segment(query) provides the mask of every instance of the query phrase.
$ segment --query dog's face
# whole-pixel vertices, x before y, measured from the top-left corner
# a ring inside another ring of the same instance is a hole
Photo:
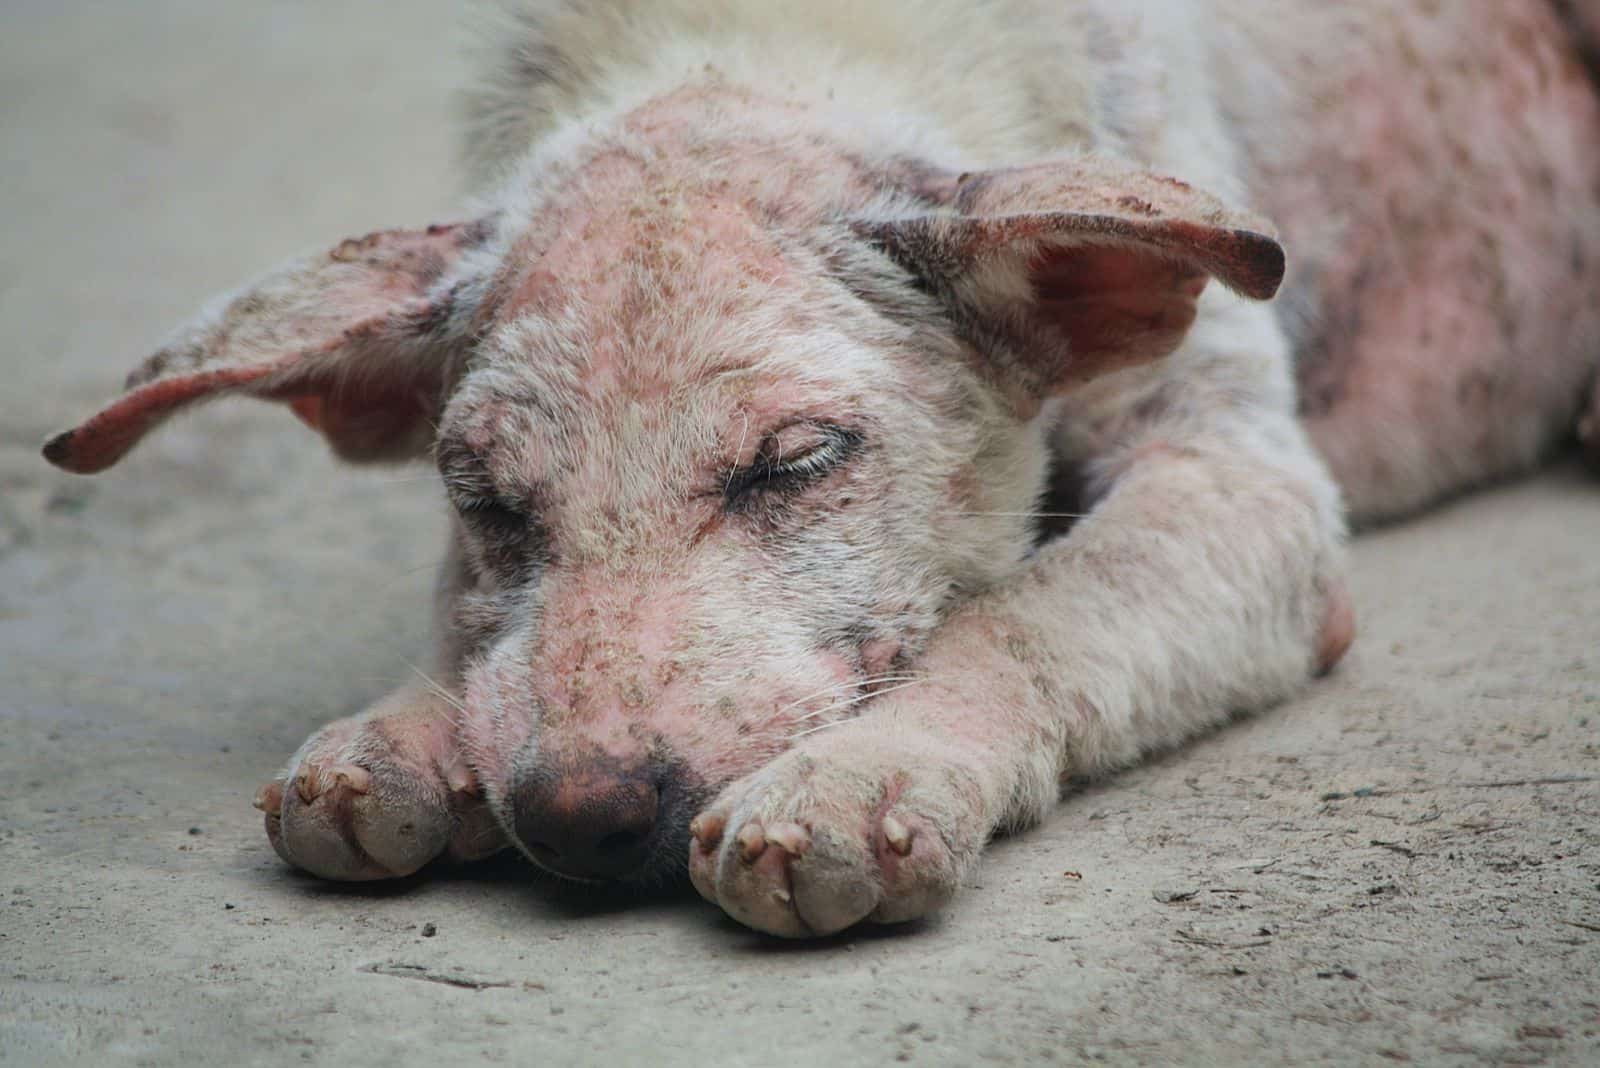
[[[490,325],[440,421],[436,458],[457,513],[459,581],[450,621],[464,648],[464,741],[492,804],[535,859],[567,872],[544,833],[555,808],[628,802],[657,791],[651,853],[676,865],[687,822],[716,789],[767,762],[800,734],[846,717],[870,693],[906,682],[905,667],[955,594],[991,583],[1029,549],[1027,512],[1045,474],[1037,424],[1019,418],[963,357],[953,331],[929,299],[897,285],[879,255],[838,224],[803,228],[734,207],[646,169],[595,199],[593,177],[577,175],[584,196],[561,196],[561,222],[499,271]],[[840,262],[847,250],[876,271],[899,305],[926,304],[920,323],[888,317]]]
[[[1051,394],[1173,349],[1209,275],[1256,296],[1276,285],[1283,258],[1275,243],[1184,185],[1085,160],[959,177],[894,161],[875,166],[806,132],[686,138],[671,108],[518,176],[490,215],[472,224],[369,236],[288,268],[201,320],[134,374],[125,398],[46,447],[51,460],[81,472],[107,467],[170,410],[226,389],[284,401],[350,459],[432,454],[457,514],[443,600],[463,747],[499,820],[537,862],[568,876],[646,878],[680,869],[688,821],[715,790],[762,765],[805,733],[850,716],[875,692],[908,683],[907,669],[948,606],[1010,573],[1031,547],[1030,513],[1047,474],[1041,412]]]

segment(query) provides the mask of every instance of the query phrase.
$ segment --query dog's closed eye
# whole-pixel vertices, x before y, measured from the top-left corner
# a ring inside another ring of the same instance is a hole
[[[474,528],[509,533],[527,528],[532,520],[527,511],[499,498],[484,496],[456,496],[453,502],[464,521]]]
[[[752,461],[729,472],[723,482],[724,506],[730,510],[738,510],[765,495],[792,495],[812,485],[845,464],[861,444],[862,437],[859,431],[834,424],[805,421],[794,423],[768,434],[761,442]]]

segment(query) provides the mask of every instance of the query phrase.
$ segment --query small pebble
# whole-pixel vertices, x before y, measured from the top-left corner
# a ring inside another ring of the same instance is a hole
[[[421,929],[421,933],[422,937],[434,937],[437,933],[437,926],[433,923],[429,922],[424,924]]]

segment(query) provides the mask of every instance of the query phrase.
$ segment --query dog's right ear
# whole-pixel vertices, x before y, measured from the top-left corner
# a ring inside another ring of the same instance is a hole
[[[473,254],[484,247],[495,229],[491,218],[412,231],[387,231],[345,241],[327,253],[288,264],[241,293],[220,301],[129,374],[126,394],[78,426],[52,437],[42,449],[46,460],[71,472],[90,474],[113,465],[149,431],[180,408],[210,397],[236,392],[286,403],[306,423],[323,433],[339,456],[354,460],[402,459],[426,453],[448,388],[464,363],[481,276],[488,266]]]

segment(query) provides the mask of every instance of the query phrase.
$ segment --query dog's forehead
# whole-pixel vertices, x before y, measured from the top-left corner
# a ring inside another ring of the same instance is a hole
[[[701,388],[706,381],[742,373],[760,364],[786,326],[797,330],[807,291],[818,283],[790,258],[793,234],[781,232],[750,190],[721,175],[696,153],[653,154],[636,145],[605,142],[587,148],[580,162],[549,175],[516,234],[511,234],[485,302],[482,361],[521,370],[552,403],[567,409],[586,409]]]
[[[521,207],[491,298],[494,318],[503,322],[530,312],[547,312],[577,299],[624,324],[641,296],[653,289],[662,298],[706,288],[730,296],[743,288],[776,281],[788,272],[772,231],[775,225],[814,222],[837,181],[849,179],[856,168],[819,149],[794,155],[789,146],[741,129],[723,104],[726,90],[706,85],[656,99],[601,127],[581,130],[560,141],[563,149],[514,181],[506,194]]]

